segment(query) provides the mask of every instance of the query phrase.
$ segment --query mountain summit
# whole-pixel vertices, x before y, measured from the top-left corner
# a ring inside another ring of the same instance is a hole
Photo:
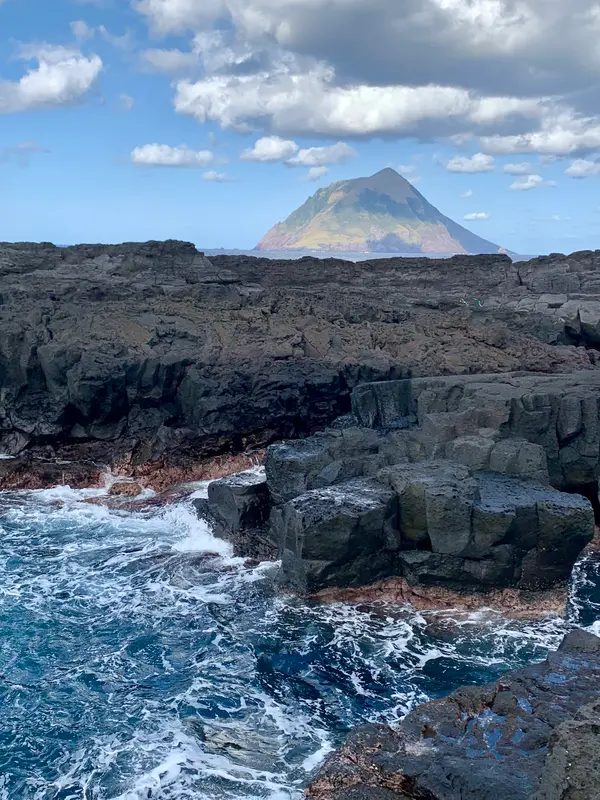
[[[404,178],[391,168],[386,168],[370,177],[337,182],[319,190],[285,220],[272,228],[257,245],[258,250],[319,250],[337,252],[434,253],[493,253],[502,252],[499,246],[479,237],[447,217],[432,205]]]

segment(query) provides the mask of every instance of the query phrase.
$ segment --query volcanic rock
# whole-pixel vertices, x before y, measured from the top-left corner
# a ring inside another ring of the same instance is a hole
[[[343,746],[328,760],[305,795],[312,800],[358,800],[362,798],[410,798],[422,800],[575,800],[592,800],[600,795],[597,746],[599,725],[600,638],[578,629],[567,635],[557,651],[549,654],[543,663],[507,673],[500,680],[482,687],[462,687],[446,697],[417,707],[394,729],[370,724],[354,731]]]
[[[305,436],[349,412],[352,389],[363,382],[414,376],[516,371],[565,372],[592,368],[599,315],[594,321],[593,302],[600,308],[600,252],[548,257],[517,265],[504,255],[462,256],[449,259],[383,259],[356,264],[338,259],[283,261],[237,256],[204,257],[190,243],[152,241],[144,244],[56,246],[48,244],[0,244],[0,454],[32,454],[44,458],[130,466],[129,474],[149,462],[186,469],[202,458],[224,452],[239,452],[264,443]],[[577,435],[578,419],[566,408],[558,430],[563,442]],[[6,471],[21,468],[6,461]]]

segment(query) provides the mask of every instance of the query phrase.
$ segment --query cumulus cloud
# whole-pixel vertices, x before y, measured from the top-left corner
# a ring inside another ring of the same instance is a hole
[[[547,181],[543,179],[543,177],[537,174],[530,174],[519,178],[512,183],[509,188],[516,191],[526,191],[535,189],[544,186],[554,186],[556,185],[554,181]]]
[[[196,151],[185,145],[173,147],[167,145],[154,143],[134,148],[131,154],[131,161],[138,166],[149,166],[195,168],[203,168],[214,161],[214,154],[210,151]]]
[[[207,182],[213,182],[224,183],[233,182],[236,180],[224,173],[212,170],[204,173],[202,179]]]
[[[485,220],[489,219],[489,214],[485,212],[474,212],[465,215],[463,219],[470,221]]]
[[[258,139],[253,147],[246,149],[241,153],[240,158],[245,161],[268,162],[275,162],[285,160],[290,158],[298,152],[299,146],[293,140],[286,140],[277,136],[270,136]]]
[[[526,162],[522,162],[520,163],[513,163],[505,164],[503,168],[503,172],[510,175],[526,175],[532,173],[532,167],[530,163]]]
[[[178,49],[165,49],[153,48],[142,51],[139,56],[142,69],[172,75],[178,75],[194,73],[198,70],[200,63],[197,55],[192,52],[185,52]]]
[[[558,119],[551,117],[543,121],[541,129],[530,133],[508,136],[483,136],[479,142],[483,151],[497,155],[507,155],[531,153],[549,157],[574,155],[578,153],[588,153],[600,149],[600,118],[574,116],[568,111],[562,113]]]
[[[461,194],[461,198],[463,199],[467,199],[472,198],[474,194],[473,190],[469,189],[467,190]]]
[[[469,0],[354,0],[347,2],[324,0],[138,0],[134,1],[139,12],[145,16],[155,33],[163,34],[202,30],[221,20],[233,28],[238,37],[255,41],[268,39],[280,47],[330,62],[344,83],[393,85],[409,80],[412,85],[436,84],[442,75],[448,84],[466,86],[497,96],[505,92],[543,95],[580,88],[592,79],[593,68],[598,65],[597,35],[600,23],[594,0],[573,0],[569,7],[559,0]]]
[[[196,30],[204,25],[217,19],[226,9],[224,0],[134,0],[134,7],[147,18],[154,32],[161,35],[172,33],[179,33],[189,30]]]
[[[308,171],[303,177],[303,180],[314,182],[319,180],[328,175],[328,167],[324,166],[318,166],[314,167],[311,167]]]
[[[588,177],[600,175],[600,161],[591,161],[583,159],[577,159],[566,169],[565,174],[576,179],[584,179]]]
[[[327,165],[340,163],[349,160],[357,155],[355,150],[343,142],[339,142],[330,146],[313,147],[301,150],[286,162],[291,166],[297,166],[320,167]]]
[[[174,102],[176,111],[193,116],[200,122],[215,121],[223,127],[241,130],[266,128],[277,134],[368,137],[381,135],[428,136],[433,132],[452,134],[454,129],[467,125],[484,129],[504,124],[512,118],[538,119],[546,112],[542,101],[504,97],[490,98],[477,96],[462,88],[434,85],[420,87],[351,85],[342,86],[335,82],[335,72],[325,64],[317,63],[305,68],[282,59],[268,70],[242,74],[213,74],[195,82],[187,80],[177,83]]]
[[[462,156],[458,156],[447,162],[445,166],[447,171],[455,173],[469,173],[467,174],[490,172],[495,170],[495,160],[492,156],[481,153],[477,153],[470,157]]]
[[[29,68],[19,80],[13,81],[0,79],[0,113],[12,113],[59,106],[67,106],[80,102],[95,84],[103,66],[101,59],[96,55],[84,56],[79,49],[43,44],[21,45],[18,56],[22,61],[36,61],[38,66]]]
[[[134,7],[147,20],[153,35],[193,33],[195,51],[206,69],[202,81],[179,84],[174,101],[179,112],[241,130],[260,130],[290,137],[311,133],[333,137],[405,136],[450,137],[459,146],[476,136],[484,136],[483,153],[581,154],[592,150],[600,124],[597,76],[600,66],[600,12],[593,0],[485,0],[247,0],[133,0]]]

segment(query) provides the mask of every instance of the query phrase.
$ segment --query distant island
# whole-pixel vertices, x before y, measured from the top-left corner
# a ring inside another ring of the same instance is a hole
[[[442,214],[404,178],[393,169],[386,168],[369,177],[336,182],[318,191],[284,221],[277,224],[258,243],[256,250],[353,252],[460,254],[507,253],[503,248],[478,236]]]

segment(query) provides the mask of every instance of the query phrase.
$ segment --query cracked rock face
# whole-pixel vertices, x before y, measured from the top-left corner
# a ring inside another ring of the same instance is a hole
[[[312,800],[358,800],[362,798],[410,798],[420,800],[592,800],[600,795],[598,760],[600,661],[600,639],[579,629],[566,636],[558,650],[540,664],[505,674],[499,681],[482,687],[462,687],[446,697],[417,707],[394,729],[370,724],[354,731],[340,750],[328,760],[305,794]]]
[[[334,259],[286,261],[223,256],[208,260],[188,242],[150,242],[110,246],[94,245],[60,248],[47,244],[0,244],[0,453],[16,455],[49,447],[64,457],[113,463],[128,458],[134,464],[164,460],[184,466],[198,456],[304,435],[322,427],[349,410],[351,389],[367,381],[413,376],[525,370],[564,373],[593,367],[594,351],[568,344],[592,344],[597,326],[591,305],[597,282],[598,254],[584,254],[513,264],[503,256],[459,257],[450,260],[394,259],[355,264]],[[559,433],[563,442],[577,434],[577,420],[567,408]],[[586,308],[576,293],[586,293]]]
[[[268,523],[247,526],[241,539],[235,526],[219,527],[219,535],[234,536],[240,555],[253,553],[252,538],[268,539],[281,561],[280,583],[307,595],[333,589],[354,589],[394,578],[404,578],[410,586],[442,586],[457,592],[508,589],[535,591],[564,586],[579,555],[594,536],[594,497],[598,509],[600,372],[567,376],[493,375],[408,380],[361,385],[352,394],[353,413],[331,429],[302,440],[273,445],[266,452],[264,487],[273,506]],[[215,502],[214,517],[225,517],[226,509]]]

